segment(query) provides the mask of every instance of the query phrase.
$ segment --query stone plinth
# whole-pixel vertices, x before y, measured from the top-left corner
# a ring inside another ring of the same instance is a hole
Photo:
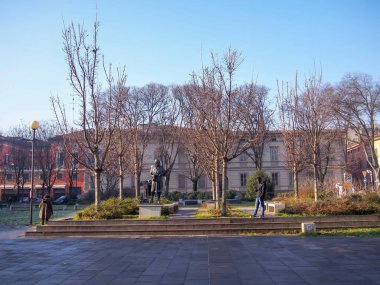
[[[279,214],[278,213],[285,208],[285,205],[283,203],[275,202],[268,202],[266,203],[266,207],[267,213]]]
[[[146,204],[140,204],[139,207],[139,218],[144,219],[150,218],[153,217],[160,217],[161,215],[161,209],[162,205]]]
[[[311,234],[311,233],[315,233],[316,231],[316,227],[315,223],[311,222],[306,222],[308,223],[301,223],[302,233]]]

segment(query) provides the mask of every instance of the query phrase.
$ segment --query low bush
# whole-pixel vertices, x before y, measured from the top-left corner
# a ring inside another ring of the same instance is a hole
[[[194,216],[197,218],[212,218],[221,217],[221,213],[220,209],[214,208],[210,208],[212,209],[208,209],[206,212],[202,210],[203,211],[198,211],[198,213]],[[249,217],[252,215],[248,213],[239,209],[233,208],[229,206],[227,206],[227,217]]]
[[[200,191],[185,193],[187,192],[172,191],[174,192],[169,193],[167,197],[169,200],[174,201],[179,201],[179,199],[188,200],[207,199],[211,199],[212,197],[210,193],[208,192]]]
[[[375,192],[362,195],[356,194],[346,196],[342,198],[328,198],[322,199],[316,202],[311,199],[301,199],[295,200],[293,197],[280,200],[285,203],[286,207],[282,212],[287,214],[306,215],[349,215],[372,214],[376,214],[380,213],[380,198]]]
[[[213,198],[212,197],[212,195],[208,192],[204,192],[198,191],[195,193],[197,193],[196,195],[197,199],[201,199],[205,200]]]
[[[174,201],[179,201],[179,200],[181,197],[182,193],[178,191],[174,191],[170,193],[169,193],[167,197],[169,200]]]
[[[234,199],[236,197],[237,191],[233,189],[228,189],[230,190],[227,190],[226,194],[226,198],[229,199]]]
[[[138,209],[139,199],[133,198],[117,199],[119,198],[110,198],[110,199],[99,202],[98,210],[97,211],[94,204],[93,204],[83,210],[74,214],[74,220],[97,220],[116,219],[120,219],[127,215],[134,215],[138,214]]]

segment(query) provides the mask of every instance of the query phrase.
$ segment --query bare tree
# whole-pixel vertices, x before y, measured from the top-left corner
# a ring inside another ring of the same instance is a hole
[[[322,189],[332,155],[334,143],[337,135],[336,126],[332,110],[333,88],[329,85],[322,83],[322,76],[314,74],[304,81],[304,86],[298,99],[300,108],[298,112],[299,113],[298,124],[301,133],[307,138],[306,142],[307,150],[310,155],[308,162],[313,170],[314,194],[315,201],[318,201],[318,195]]]
[[[116,85],[114,85],[114,81],[112,77],[107,77],[109,88],[116,98],[112,107],[113,115],[116,119],[116,127],[114,135],[113,142],[111,145],[110,157],[108,159],[107,163],[109,171],[114,168],[112,166],[117,167],[117,172],[116,169],[118,180],[118,193],[119,199],[122,199],[123,186],[124,182],[124,177],[127,171],[127,152],[131,142],[128,130],[127,129],[128,127],[127,120],[121,115],[124,109],[125,110],[128,103],[129,88],[126,87],[126,81],[127,77],[125,69],[117,69],[118,75]],[[116,160],[117,162],[117,166],[113,165]],[[107,74],[111,74],[111,70],[110,72]]]
[[[355,132],[356,138],[352,141],[362,145],[368,165],[371,169],[373,174],[373,179],[372,184],[375,189],[379,180],[379,170],[378,155],[375,149],[375,138],[378,134],[379,130],[380,98],[380,86],[379,82],[373,82],[372,78],[366,74],[347,74],[342,79],[335,92],[336,101],[333,105],[336,113],[341,118],[348,124],[349,128]]]
[[[241,121],[244,127],[244,130],[247,134],[247,139],[249,142],[249,148],[252,152],[246,151],[247,155],[251,158],[254,163],[257,170],[261,170],[262,166],[262,158],[265,144],[269,138],[269,131],[273,123],[273,117],[274,111],[269,108],[268,89],[264,86],[259,86],[253,83],[241,85],[238,91],[240,95],[238,113]]]
[[[30,168],[31,164],[29,152],[31,133],[30,135],[30,130],[27,125],[23,124],[14,127],[9,130],[8,133],[10,137],[9,138],[12,142],[9,163],[11,171],[13,175],[16,189],[16,195],[17,199],[20,199],[20,191],[23,191],[27,178],[28,173],[30,173]]]
[[[227,176],[228,162],[240,155],[247,147],[246,139],[244,138],[243,125],[238,116],[239,104],[237,103],[240,99],[237,87],[234,80],[238,68],[242,62],[241,55],[235,50],[229,49],[220,60],[216,54],[211,53],[212,65],[208,68],[203,68],[201,74],[193,74],[191,86],[193,86],[191,102],[193,108],[196,108],[201,120],[198,128],[214,149],[215,155],[210,157],[214,157],[214,169],[217,171],[213,173],[218,178],[218,165],[221,161],[222,190],[218,205],[223,216],[227,215],[226,198],[226,193],[228,186],[228,178]]]
[[[134,177],[135,196],[140,197],[140,180],[145,152],[148,145],[152,138],[151,132],[153,127],[159,120],[160,115],[167,105],[168,88],[166,86],[154,83],[151,83],[141,88],[131,88],[126,105],[122,113],[123,118],[125,119],[128,126],[128,130],[130,137],[130,145],[128,153],[131,162],[129,165],[129,171]]]
[[[161,112],[159,122],[159,126],[156,131],[157,131],[157,137],[159,141],[159,147],[158,151],[160,160],[161,160],[165,170],[165,187],[164,194],[166,197],[169,193],[169,189],[171,173],[177,157],[178,153],[178,142],[180,138],[179,133],[180,135],[181,118],[180,102],[176,98],[173,92],[170,92],[167,97],[167,101],[166,108]]]
[[[40,177],[42,189],[42,196],[44,196],[46,190],[48,194],[52,195],[51,191],[54,184],[57,178],[58,168],[57,163],[57,148],[51,143],[50,139],[57,135],[57,125],[52,122],[42,122],[39,129],[37,133],[37,140],[35,146],[35,151],[36,165],[40,173]]]
[[[12,146],[11,153],[11,160],[10,167],[11,165],[11,170],[14,176],[15,185],[17,190],[16,195],[16,196],[19,200],[20,196],[20,190],[24,190],[24,186],[26,182],[26,177],[27,173],[29,173],[28,169],[30,165],[29,151],[27,151],[24,147],[20,147],[20,143],[25,145],[25,142],[17,142]]]
[[[302,109],[298,91],[297,80],[297,76],[296,74],[295,87],[290,89],[287,83],[285,86],[283,82],[281,87],[278,82],[278,90],[277,103],[279,107],[279,127],[286,151],[285,160],[288,166],[292,170],[293,178],[293,186],[295,197],[298,200],[299,178],[299,174],[305,167],[307,156],[306,149],[305,147],[307,138],[301,130],[300,125],[300,110]]]
[[[115,96],[111,88],[106,92],[101,92],[101,87],[98,76],[100,65],[100,49],[98,45],[98,37],[99,23],[95,20],[93,29],[94,28],[91,41],[89,41],[87,31],[79,24],[76,28],[73,23],[63,30],[64,50],[69,70],[69,80],[75,95],[78,99],[80,107],[80,118],[75,122],[78,132],[73,132],[69,126],[64,107],[59,98],[51,98],[53,108],[65,142],[65,146],[73,144],[77,144],[82,155],[78,159],[79,163],[93,172],[95,184],[95,206],[98,207],[101,180],[100,176],[104,169],[105,163],[116,127],[116,118],[113,112]],[[105,74],[108,78],[112,78],[111,74],[107,73],[106,69],[103,64]],[[70,131],[71,135],[67,135]]]

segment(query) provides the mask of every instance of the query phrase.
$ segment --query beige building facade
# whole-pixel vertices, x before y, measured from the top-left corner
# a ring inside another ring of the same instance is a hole
[[[271,138],[265,143],[262,161],[262,169],[268,176],[271,180],[274,186],[274,194],[287,192],[293,190],[293,175],[286,162],[286,153],[283,141],[279,132],[273,132]],[[253,174],[256,170],[255,166],[251,158],[245,152],[228,163],[228,189],[233,189],[243,193],[245,192],[249,176]],[[185,192],[189,192],[193,191],[193,186],[192,182],[189,178],[189,171],[186,166],[187,162],[186,156],[183,152],[179,151],[170,176],[170,192],[176,191]],[[344,157],[341,146],[337,140],[337,144],[334,148],[336,151],[332,153],[327,175],[326,179],[334,183],[339,182],[343,179],[344,167]],[[151,179],[149,172],[151,166],[157,156],[158,144],[150,143],[147,148],[144,158],[144,164],[141,178],[141,182]],[[198,180],[198,191],[203,191],[212,192],[212,182],[204,175]],[[310,166],[300,174],[300,179],[304,180],[312,177],[312,172]],[[125,187],[130,188],[134,187],[133,177],[128,176],[125,180]]]

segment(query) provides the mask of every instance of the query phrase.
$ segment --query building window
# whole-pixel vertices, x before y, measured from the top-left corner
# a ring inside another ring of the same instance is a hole
[[[273,161],[278,161],[278,147],[276,146],[270,146],[270,160]]]
[[[246,162],[248,160],[248,156],[246,152],[244,152],[238,157],[240,158],[240,162]]]
[[[293,178],[293,172],[289,172],[289,176],[288,174],[289,180],[289,184],[288,185],[292,187],[294,185],[293,181],[294,183]]]
[[[73,172],[72,175],[72,180],[74,180],[78,179],[78,173],[77,172]]]
[[[241,173],[240,176],[240,185],[241,187],[245,187],[247,184],[247,173]]]
[[[79,153],[77,152],[75,152],[72,154],[73,158],[73,167],[77,169],[78,167],[79,169]]]
[[[199,178],[198,183],[198,187],[201,189],[205,189],[206,187],[206,177],[203,175],[202,174]]]
[[[22,176],[24,180],[25,181],[29,180],[29,173],[24,173]]]
[[[40,173],[39,175],[39,179],[42,180],[44,180],[44,176],[43,173]]]
[[[185,154],[183,150],[179,150],[177,156],[177,160],[179,165],[183,165],[183,164],[187,163],[187,159]]]
[[[64,165],[64,152],[60,151],[59,153],[58,151],[57,158],[57,166],[59,167],[63,167]]]
[[[7,174],[6,177],[6,179],[9,180],[7,181],[12,180],[12,174]]]
[[[186,187],[186,180],[185,175],[179,174],[178,177],[178,188],[181,189],[185,189]]]
[[[278,173],[272,173],[272,184],[274,185],[278,185]]]
[[[4,164],[7,165],[9,164],[9,154],[5,154],[4,157]]]
[[[57,179],[61,179],[59,180],[63,179],[63,174],[60,172],[58,172],[57,175]]]

